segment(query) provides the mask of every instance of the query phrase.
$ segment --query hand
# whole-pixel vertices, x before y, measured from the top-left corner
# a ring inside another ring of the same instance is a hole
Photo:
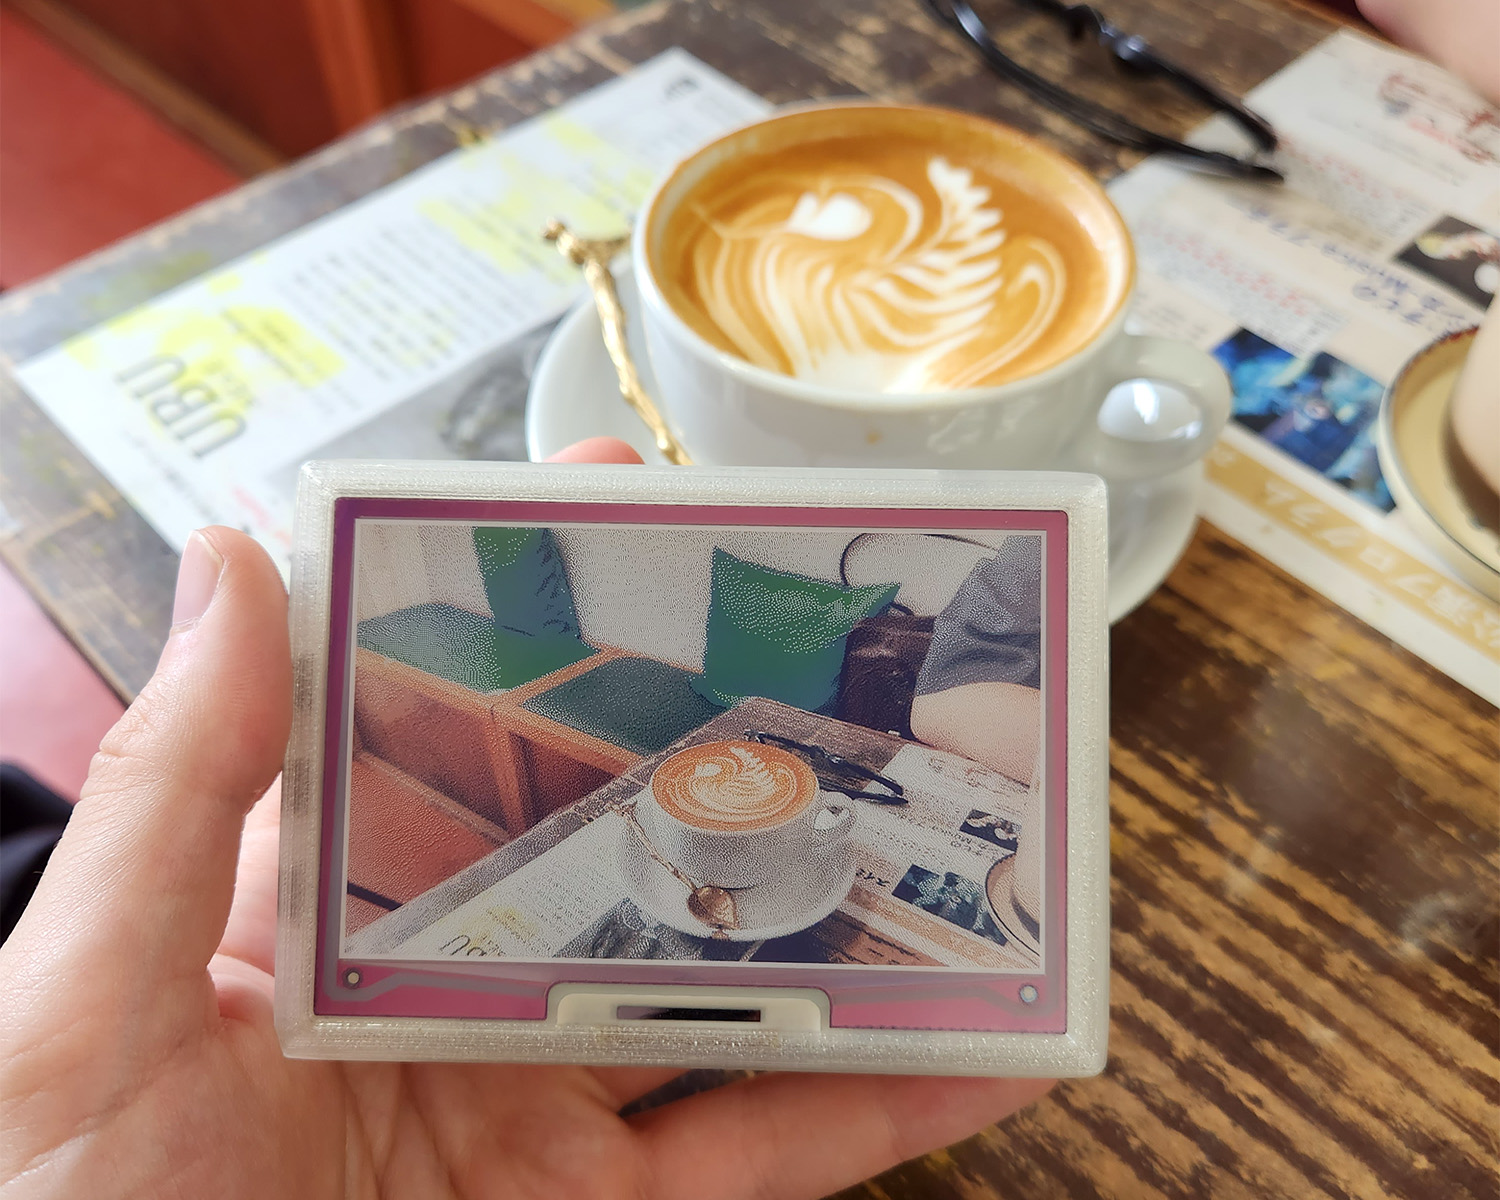
[[[1438,63],[1463,79],[1492,104],[1500,105],[1500,4],[1494,0],[1356,0],[1362,15],[1397,43]]]
[[[0,1196],[141,1197],[585,1197],[589,1200],[819,1196],[975,1131],[1045,1092],[1046,1081],[764,1074],[622,1120],[619,1109],[679,1073],[669,1069],[313,1062],[284,1059],[272,1023],[279,773],[292,715],[286,597],[272,563],[251,538],[215,527],[193,536],[180,566],[173,628],[153,678],[101,746],[75,813],[26,912],[0,956]],[[639,462],[624,444],[596,438],[559,458]]]

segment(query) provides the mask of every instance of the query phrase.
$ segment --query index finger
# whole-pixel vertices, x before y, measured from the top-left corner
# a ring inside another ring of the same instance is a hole
[[[618,438],[601,436],[585,439],[569,446],[548,458],[549,462],[624,464],[638,465],[643,461],[639,454],[628,444]]]

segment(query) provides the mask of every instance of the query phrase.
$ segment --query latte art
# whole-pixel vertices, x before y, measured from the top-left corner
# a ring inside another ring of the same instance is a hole
[[[808,110],[751,127],[733,152],[715,151],[684,167],[665,185],[648,238],[651,272],[676,315],[714,346],[760,367],[818,386],[868,394],[925,395],[993,386],[1039,372],[1087,345],[1118,311],[1129,285],[1130,255],[1117,214],[1087,176],[1010,131],[964,114],[873,105]]]
[[[659,806],[670,815],[696,827],[717,830],[761,829],[781,822],[803,810],[817,792],[816,778],[807,764],[784,750],[748,742],[715,742],[683,750],[662,763],[652,777],[652,792]]]
[[[704,214],[705,233],[694,242],[690,258],[694,290],[709,318],[738,354],[754,364],[810,381],[869,390],[912,393],[966,388],[988,381],[1036,345],[1056,318],[1068,280],[1064,259],[1046,238],[1006,229],[1005,214],[971,172],[936,154],[927,160],[924,179],[916,186],[878,175],[829,176],[788,172],[779,187],[721,217]]]

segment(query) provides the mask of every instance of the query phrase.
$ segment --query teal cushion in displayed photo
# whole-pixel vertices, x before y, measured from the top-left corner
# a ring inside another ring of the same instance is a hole
[[[498,628],[494,632],[495,659],[507,681],[502,687],[518,687],[594,655],[596,650],[575,636],[563,634],[521,634]]]
[[[426,603],[360,622],[356,638],[360,647],[483,693],[512,689],[596,653],[573,635],[533,636],[497,629],[493,620],[447,604]]]
[[[721,712],[718,705],[703,698],[693,689],[697,674],[658,660],[634,656],[613,658],[556,685],[524,702],[525,709],[644,756],[655,754]]]
[[[857,622],[885,610],[899,590],[899,583],[851,588],[753,564],[717,548],[713,552],[711,593],[703,674],[692,684],[702,696],[727,707],[748,696],[766,697],[809,711],[824,711],[835,703],[848,635]]]
[[[544,528],[475,527],[472,534],[481,579],[497,628],[523,634],[579,637],[579,627],[563,559],[550,529]]]

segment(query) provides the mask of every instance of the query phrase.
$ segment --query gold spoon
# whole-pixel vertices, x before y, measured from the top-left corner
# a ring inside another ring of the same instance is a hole
[[[670,462],[679,465],[690,465],[692,461],[686,450],[670,430],[657,407],[641,383],[627,343],[625,315],[609,265],[612,260],[629,242],[628,236],[603,239],[578,238],[555,219],[548,223],[544,234],[570,262],[581,267],[592,292],[600,319],[606,348],[614,365],[621,395],[652,433],[657,448]]]
[[[739,928],[737,910],[734,899],[730,892],[718,886],[697,884],[658,852],[636,817],[634,804],[621,809],[621,813],[652,859],[664,868],[690,890],[686,905],[692,915],[713,930],[711,938],[727,941],[727,930]]]

